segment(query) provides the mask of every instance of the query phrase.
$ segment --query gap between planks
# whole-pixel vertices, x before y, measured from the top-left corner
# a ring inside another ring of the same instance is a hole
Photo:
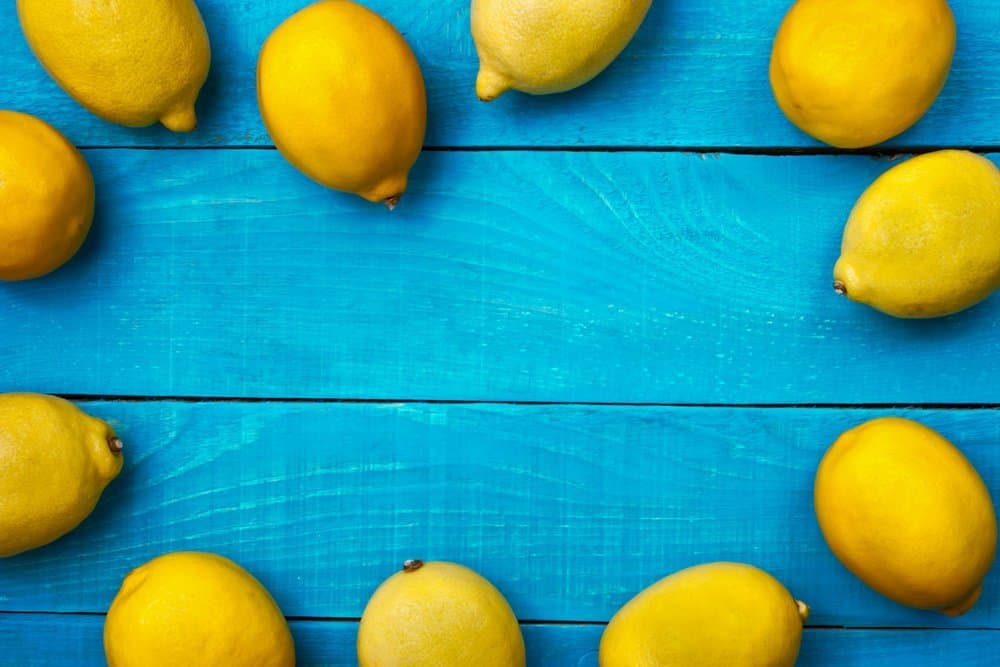
[[[422,148],[423,152],[450,152],[467,153],[490,152],[585,153],[686,153],[702,155],[749,155],[781,157],[786,156],[867,156],[875,158],[893,158],[904,155],[915,155],[944,150],[965,150],[981,154],[1000,152],[1000,145],[910,146],[878,146],[867,148],[847,150],[830,147],[787,147],[781,146],[759,147],[737,146],[672,146],[588,145],[581,146],[533,145],[483,145],[479,146],[429,146]],[[121,150],[144,151],[187,151],[208,150],[273,151],[277,149],[272,145],[207,145],[188,146],[130,145],[79,145],[78,149],[86,151]]]
[[[264,403],[287,404],[354,404],[479,405],[600,407],[615,407],[756,409],[887,410],[1000,410],[1000,403],[695,403],[661,402],[567,401],[544,401],[488,399],[441,399],[376,397],[283,397],[195,396],[173,395],[149,396],[58,393],[60,397],[73,402],[112,402],[135,403],[169,402],[186,403],[242,403],[249,404]]]
[[[838,625],[807,625],[804,629],[812,631],[875,631],[898,632],[1000,632],[1000,628],[986,627],[967,627],[961,628],[926,626],[882,626],[860,625],[856,626]],[[91,617],[106,617],[106,612],[78,611],[16,611],[0,610],[0,615],[41,617],[46,616]],[[593,621],[518,619],[519,626],[559,626],[604,627],[608,623],[603,621]],[[286,620],[290,622],[351,623],[360,623],[360,617],[291,616],[285,616]]]

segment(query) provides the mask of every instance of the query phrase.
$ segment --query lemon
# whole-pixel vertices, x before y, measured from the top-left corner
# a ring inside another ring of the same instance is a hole
[[[651,5],[651,0],[472,0],[470,25],[481,64],[476,84],[477,96],[484,101],[489,101],[511,89],[537,95],[564,92],[578,87],[593,79],[611,64],[626,47],[643,21]]]
[[[798,0],[786,14],[774,42],[770,65],[770,80],[775,97],[784,114],[800,129],[823,142],[842,148],[858,148],[881,143],[905,131],[922,117],[936,99],[947,79],[956,44],[956,30],[953,16],[946,0]]]
[[[197,552],[174,552],[154,559],[134,570],[126,577],[108,612],[104,630],[105,653],[109,667],[295,667],[295,652],[292,637],[282,613],[266,589],[248,572],[230,560],[216,554]]]
[[[387,579],[376,591],[366,606],[360,624],[357,643],[359,667],[525,667],[525,648],[518,623],[506,600],[487,580],[468,568],[453,563],[408,561],[402,571]]]
[[[92,175],[82,155],[63,135],[46,123],[32,116],[12,111],[0,110],[0,249],[0,280],[23,280],[44,275],[63,265],[78,251],[87,236],[93,219],[95,190]]]
[[[48,544],[76,528],[93,510],[107,484],[117,476],[123,464],[122,444],[108,424],[87,415],[70,402],[56,397],[26,393],[0,394],[0,557],[7,557]]]
[[[195,101],[209,71],[210,59],[209,39],[199,11],[192,0],[132,0],[119,2],[86,0],[18,0],[17,5],[21,26],[27,41],[43,66],[60,86],[89,111],[110,122],[136,127],[150,125],[158,121],[171,130],[181,132],[191,131],[196,127]]]
[[[418,61],[402,36],[390,23],[361,5],[345,0],[324,0],[304,8],[284,22],[267,38],[258,61],[258,101],[265,125],[281,154],[310,178],[330,188],[355,193],[371,201],[383,201],[392,209],[406,189],[409,172],[420,152],[426,130],[426,94]]]
[[[946,150],[915,157],[885,172],[864,193],[853,208],[844,231],[841,254],[834,268],[835,290],[840,293],[891,315],[908,318],[926,318],[948,315],[965,309],[984,299],[1000,285],[1000,172],[990,160],[966,151]]]
[[[816,514],[828,545],[844,565],[871,588],[903,605],[958,615],[968,610],[980,596],[982,580],[994,560],[997,540],[997,525],[991,498],[979,474],[959,450],[934,430],[911,420],[893,417],[871,420],[842,434],[825,455],[817,471],[814,493]]]
[[[793,667],[799,651],[803,624],[808,614],[808,606],[796,601],[783,585],[767,573],[750,565],[720,562],[695,566],[666,577],[640,593],[617,612],[608,625],[601,640],[599,654],[599,667]]]

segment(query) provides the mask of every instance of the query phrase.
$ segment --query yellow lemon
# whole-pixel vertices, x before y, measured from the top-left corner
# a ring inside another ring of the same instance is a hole
[[[814,493],[816,514],[828,545],[841,562],[870,587],[898,603],[917,608],[937,610],[950,615],[961,615],[978,600],[983,579],[994,559],[997,540],[997,524],[990,496],[979,474],[960,451],[934,430],[910,420],[890,417],[872,420],[842,434],[824,456],[816,476]]]
[[[775,97],[784,114],[801,130],[822,141],[841,148],[859,148],[883,142],[905,131],[924,115],[945,85],[955,48],[956,30],[953,16],[946,0],[798,0],[785,16],[774,42],[770,65],[770,80]]]
[[[296,13],[277,28],[265,42],[258,61],[258,101],[265,125],[281,154],[307,176],[328,187],[358,194],[371,201],[383,201],[392,209],[406,189],[408,174],[420,153],[426,129],[426,97],[423,79],[417,60],[401,34],[381,16],[350,0],[322,0]]]
[[[0,249],[0,280],[23,280],[44,275],[61,266],[77,252],[87,236],[93,219],[95,190],[92,175],[82,155],[63,135],[46,123],[32,116],[12,111],[0,110]]]
[[[7,557],[48,544],[76,528],[93,510],[107,484],[117,476],[123,464],[122,444],[108,424],[83,412],[73,404],[57,397],[26,393],[0,394],[0,557]]]
[[[25,37],[40,62],[58,84],[89,111],[110,122],[136,127],[150,125],[158,121],[171,130],[181,132],[191,131],[196,127],[195,101],[209,71],[210,59],[209,39],[199,11],[192,0],[132,0],[120,2],[85,0],[17,0],[18,14]]]
[[[643,21],[651,5],[651,0],[473,0],[471,8],[471,29],[480,60],[480,68],[476,84],[479,99],[490,101],[510,89],[538,95],[564,92],[587,83],[609,66],[628,44]]]
[[[216,554],[197,552],[176,552],[161,556],[132,571],[125,579],[108,612],[104,630],[105,653],[109,667],[295,667],[295,651],[289,628],[279,608],[266,589],[248,572],[230,560]]]
[[[783,585],[766,572],[749,565],[721,562],[695,566],[666,577],[640,593],[617,612],[608,625],[601,640],[599,654],[599,667],[792,667],[798,655],[803,625],[808,615],[808,606],[796,601]]]
[[[360,624],[357,643],[359,667],[525,667],[525,648],[518,623],[504,596],[485,579],[470,569],[453,563],[408,561],[403,570],[386,580],[376,591],[366,606]]]
[[[1000,171],[990,160],[966,151],[946,150],[915,157],[885,172],[864,193],[853,208],[844,231],[840,257],[834,268],[834,287],[838,293],[892,315],[907,318],[929,318],[955,313],[978,303],[1000,286]]]

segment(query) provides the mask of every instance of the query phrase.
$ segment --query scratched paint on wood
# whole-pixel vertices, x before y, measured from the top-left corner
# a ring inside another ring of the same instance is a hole
[[[107,491],[97,512],[82,528],[50,547],[4,562],[0,572],[0,610],[104,612],[126,572],[157,554],[182,549],[218,551],[246,565],[270,588],[286,613],[294,616],[356,618],[376,585],[408,558],[458,560],[484,573],[507,595],[520,619],[601,622],[644,586],[673,571],[702,561],[745,560],[770,570],[811,607],[813,624],[845,626],[998,627],[998,597],[987,593],[972,611],[959,619],[905,609],[868,590],[835,561],[821,538],[811,507],[812,479],[821,456],[839,433],[883,412],[835,409],[749,409],[408,404],[211,403],[134,402],[84,404],[92,412],[112,421],[127,444],[127,468]],[[949,410],[909,412],[959,444],[994,489],[1000,480],[1000,424],[991,410]],[[1000,590],[1000,580],[991,573],[985,590]]]
[[[996,402],[994,368],[983,360],[1000,355],[996,299],[954,318],[919,322],[895,320],[833,294],[831,277],[844,221],[855,199],[891,163],[862,156],[779,157],[620,153],[431,153],[421,159],[408,200],[393,214],[357,198],[327,191],[300,176],[273,151],[99,151],[86,152],[97,175],[100,200],[94,235],[76,262],[42,281],[0,285],[3,343],[0,347],[0,381],[10,389],[93,395],[288,397],[687,403],[845,403]]]
[[[722,3],[657,0],[634,41],[613,66],[590,85],[564,95],[540,97],[509,95],[487,105],[478,101],[473,93],[477,61],[468,26],[468,0],[415,0],[404,4],[387,0],[369,0],[365,3],[397,25],[418,54],[428,86],[430,119],[428,146],[529,146],[814,147],[818,144],[786,122],[772,99],[767,72],[772,39],[791,0],[728,0]],[[13,1],[0,5],[0,43],[4,43],[4,86],[0,87],[0,106],[32,112],[58,124],[77,143],[90,146],[221,146],[270,144],[255,104],[255,70],[258,51],[271,30],[309,0],[250,2],[239,0],[199,0],[213,45],[212,71],[198,107],[200,127],[193,135],[173,134],[161,128],[132,130],[116,127],[85,113],[50,80],[34,60],[18,28]],[[1000,54],[994,46],[1000,19],[993,0],[963,0],[952,3],[960,35],[953,70],[942,96],[920,124],[889,144],[897,146],[997,145],[999,137],[994,111],[1000,103],[1000,79],[992,75],[1000,65]]]

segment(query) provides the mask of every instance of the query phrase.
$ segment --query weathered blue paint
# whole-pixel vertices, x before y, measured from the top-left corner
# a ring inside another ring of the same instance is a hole
[[[37,113],[84,147],[99,187],[94,233],[77,259],[43,280],[0,285],[0,391],[31,390],[79,396],[136,396],[141,402],[86,402],[83,407],[116,423],[126,440],[128,464],[85,525],[56,544],[0,563],[0,665],[102,665],[101,618],[126,571],[167,550],[206,548],[234,557],[261,578],[293,620],[302,665],[354,665],[354,623],[374,587],[407,557],[452,559],[474,566],[501,587],[524,622],[530,667],[595,667],[601,624],[633,593],[674,569],[715,559],[743,560],[768,568],[814,608],[799,665],[936,667],[987,664],[1000,648],[1000,577],[992,571],[979,605],[959,620],[901,608],[870,591],[841,567],[825,547],[812,514],[810,494],[815,465],[836,434],[882,412],[850,408],[858,404],[996,404],[997,300],[939,322],[900,322],[834,296],[829,286],[843,222],[860,191],[891,163],[864,156],[786,154],[819,146],[789,125],[771,100],[766,71],[771,40],[788,0],[658,1],[632,45],[598,81],[570,94],[541,98],[512,94],[486,106],[473,97],[476,60],[468,29],[468,1],[368,2],[404,31],[423,64],[430,100],[429,146],[484,151],[429,150],[414,169],[411,190],[395,213],[307,182],[272,150],[257,113],[254,86],[256,53],[270,29],[308,1],[199,0],[213,41],[213,72],[199,102],[200,128],[189,135],[117,127],[91,116],[60,91],[35,62],[19,32],[13,2],[0,4],[0,107]],[[953,2],[960,30],[955,68],[940,100],[914,129],[889,143],[888,152],[939,146],[1000,147],[997,10],[990,0]],[[902,410],[941,430],[967,453],[995,493],[1000,487],[1000,419],[993,409]],[[705,153],[726,147],[779,156]],[[708,404],[703,408],[587,404]],[[730,404],[785,404],[792,407],[740,408]]]
[[[457,560],[483,572],[507,595],[520,619],[605,622],[630,597],[665,574],[698,562],[725,560],[749,561],[772,572],[812,608],[812,624],[841,626],[1000,627],[1000,579],[991,574],[980,604],[960,619],[905,609],[868,590],[835,561],[819,534],[811,503],[813,473],[824,451],[840,433],[882,412],[815,408],[758,409],[406,404],[106,402],[83,407],[115,424],[126,444],[127,468],[107,491],[96,513],[77,531],[52,546],[0,563],[0,610],[104,612],[126,572],[157,554],[182,549],[218,551],[244,564],[267,584],[288,615],[311,617],[357,618],[374,587],[409,558]],[[909,412],[959,443],[993,489],[1000,483],[1000,421],[992,410],[949,410]]]
[[[862,156],[790,157],[629,153],[426,153],[418,165],[411,191],[396,212],[318,186],[296,173],[275,151],[86,151],[98,179],[99,205],[94,231],[80,257],[50,278],[0,286],[3,337],[0,352],[0,381],[6,388],[89,395],[283,397],[688,403],[898,403],[998,401],[993,360],[1000,354],[996,299],[958,316],[938,321],[898,321],[835,295],[831,285],[843,224],[857,196],[891,163]]]
[[[657,0],[636,38],[615,64],[589,85],[564,95],[539,97],[511,94],[487,105],[475,99],[474,84],[478,63],[468,25],[469,0],[370,0],[366,3],[394,23],[406,37],[420,60],[428,87],[430,120],[427,143],[434,146],[533,146],[812,147],[820,145],[790,125],[773,101],[768,79],[768,62],[773,37],[791,0],[735,0],[695,2]],[[63,93],[34,61],[17,24],[14,2],[0,3],[0,40],[4,53],[0,106],[33,112],[59,125],[77,144],[108,146],[217,146],[270,144],[256,105],[255,74],[258,51],[271,30],[310,0],[199,0],[213,47],[212,71],[198,106],[200,128],[190,135],[178,135],[161,128],[133,130],[117,127],[88,114]],[[908,133],[888,143],[892,146],[999,145],[1000,139],[994,111],[1000,104],[1000,78],[993,75],[1000,64],[994,38],[1000,28],[1000,15],[993,0],[952,1],[960,36],[953,70],[943,94],[925,118]]]

